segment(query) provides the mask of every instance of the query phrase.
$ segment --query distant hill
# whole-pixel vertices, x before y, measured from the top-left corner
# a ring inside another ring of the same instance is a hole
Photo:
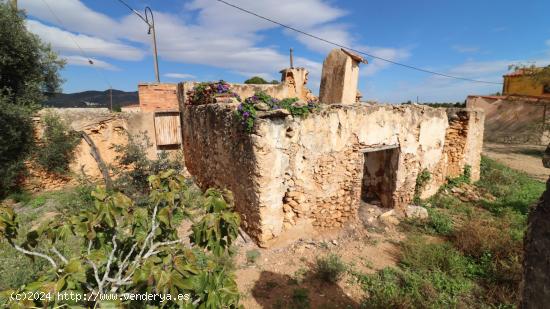
[[[50,99],[43,103],[44,106],[61,108],[76,107],[110,107],[110,101],[109,90],[104,91],[88,91],[66,94],[62,93],[56,94]],[[113,107],[121,107],[130,105],[139,104],[138,92],[128,92],[112,89],[113,103]]]

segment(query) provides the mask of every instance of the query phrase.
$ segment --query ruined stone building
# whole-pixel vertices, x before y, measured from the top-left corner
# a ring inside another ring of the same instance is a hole
[[[252,133],[246,133],[235,119],[236,103],[219,103],[199,105],[185,105],[185,90],[193,86],[186,83],[180,84],[180,107],[182,111],[183,146],[187,168],[202,188],[212,187],[227,188],[233,192],[236,206],[243,220],[243,228],[262,245],[269,246],[270,241],[285,233],[291,233],[295,227],[306,225],[315,229],[336,228],[356,218],[361,201],[377,200],[382,206],[400,213],[413,201],[417,177],[423,171],[429,172],[431,178],[420,193],[423,198],[434,194],[447,178],[459,176],[468,165],[473,179],[478,179],[483,132],[484,116],[482,112],[470,109],[438,109],[425,106],[407,105],[369,105],[356,102],[360,57],[338,49],[332,51],[324,62],[320,94],[320,108],[306,117],[296,117],[284,112],[259,112]],[[283,84],[264,86],[276,96],[275,86],[280,88]],[[236,92],[245,90],[237,86]]]
[[[468,165],[473,180],[478,180],[485,114],[475,109],[441,109],[415,105],[384,105],[359,103],[357,88],[360,63],[364,63],[363,58],[337,48],[329,54],[323,65],[319,103],[319,108],[305,117],[292,116],[287,110],[258,111],[252,132],[245,132],[234,114],[240,103],[218,103],[198,105],[185,105],[187,92],[197,83],[189,82],[177,84],[139,84],[140,110],[117,114],[106,111],[60,111],[74,128],[88,133],[102,153],[106,162],[110,163],[114,156],[112,143],[125,143],[126,135],[146,131],[153,145],[151,155],[163,150],[183,150],[187,169],[201,188],[216,187],[231,190],[245,230],[261,245],[267,246],[283,234],[339,227],[358,218],[358,209],[363,202],[374,203],[402,214],[414,198],[417,178],[420,173],[429,174],[429,180],[417,194],[424,198],[434,194],[447,178],[460,176]],[[261,90],[278,99],[297,97],[303,102],[318,101],[307,87],[308,73],[303,67],[281,70],[281,83],[276,85],[257,85],[231,84],[231,90],[244,99]],[[95,177],[100,174],[85,144],[79,147],[74,169]]]

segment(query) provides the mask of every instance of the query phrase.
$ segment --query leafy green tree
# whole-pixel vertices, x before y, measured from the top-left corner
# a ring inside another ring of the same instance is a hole
[[[16,291],[5,291],[3,295],[9,295],[13,292],[41,291],[47,294],[42,300],[14,302],[9,303],[13,308],[34,306],[43,307],[66,305],[76,308],[130,307],[137,308],[156,306],[167,308],[238,308],[239,296],[233,271],[219,261],[230,254],[230,247],[237,237],[240,218],[233,210],[233,206],[223,194],[215,190],[206,191],[201,209],[193,209],[186,198],[189,186],[186,180],[172,170],[149,177],[151,188],[148,204],[144,207],[138,206],[129,198],[120,192],[109,193],[99,187],[92,194],[95,199],[95,207],[65,220],[52,219],[27,233],[25,243],[17,244],[18,225],[16,215],[10,207],[0,208],[0,236],[17,250],[32,258],[47,260],[52,270],[35,282],[26,285]],[[200,210],[204,214],[192,227],[189,244],[178,238],[174,217],[180,215],[195,217]],[[142,295],[146,293],[162,295],[166,297],[162,303],[159,298],[136,301],[122,298],[106,300],[93,295],[104,295],[108,293]],[[69,255],[58,250],[60,242],[76,235],[82,242],[81,252]],[[88,295],[86,299],[70,302],[53,296],[70,291]]]
[[[37,155],[36,159],[39,164],[48,171],[63,174],[67,173],[69,170],[69,165],[73,157],[76,147],[80,141],[80,134],[69,127],[60,117],[60,116],[52,112],[48,112],[43,116],[44,128],[44,132],[40,144],[37,148]]]
[[[10,102],[21,105],[34,105],[44,100],[44,94],[52,94],[59,91],[62,80],[57,72],[65,65],[64,60],[60,60],[47,44],[43,43],[37,36],[26,30],[24,23],[24,15],[20,12],[16,12],[7,3],[0,3],[0,95],[7,96]]]
[[[249,79],[244,82],[246,84],[269,84],[269,82],[264,79],[263,78],[258,76],[255,76]]]
[[[35,35],[27,31],[24,24],[24,17],[22,13],[14,11],[9,4],[0,1],[0,122],[3,126],[0,130],[0,197],[4,196],[10,191],[16,188],[24,170],[24,162],[32,150],[33,134],[32,121],[30,115],[47,94],[58,91],[62,81],[58,73],[64,65],[64,61],[58,59],[55,53]]]
[[[11,104],[6,97],[0,95],[0,123],[2,127],[0,130],[0,198],[10,192],[13,188],[17,186],[19,177],[24,169],[24,161],[32,149],[33,141],[33,127],[31,118],[29,116],[28,108]]]

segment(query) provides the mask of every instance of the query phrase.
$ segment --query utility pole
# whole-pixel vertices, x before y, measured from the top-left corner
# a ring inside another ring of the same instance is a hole
[[[17,0],[12,0],[10,1],[11,3],[12,9],[16,11],[18,10],[18,7]]]
[[[144,11],[145,11],[145,15],[143,15],[137,11],[132,8],[122,0],[118,0],[122,3],[141,19],[148,25],[148,35],[151,35],[152,31],[152,36],[154,55],[154,63],[156,83],[160,83],[160,79],[158,61],[157,45],[156,38],[156,33],[153,14],[151,8],[147,6]],[[149,19],[150,16],[150,21]]]
[[[150,7],[146,7],[145,10],[145,21],[148,25],[149,27],[148,34],[150,35],[152,29],[152,36],[154,52],[154,60],[155,74],[157,83],[160,83],[159,69],[158,64],[158,55],[157,50],[156,33],[154,21],[153,13]],[[151,23],[149,23],[148,18],[148,11],[151,18]]]
[[[290,48],[290,68],[292,69],[294,68],[293,61],[293,48]]]

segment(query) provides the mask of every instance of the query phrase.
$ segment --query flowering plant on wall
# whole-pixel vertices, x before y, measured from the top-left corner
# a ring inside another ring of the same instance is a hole
[[[231,86],[223,80],[218,81],[220,82],[205,82],[197,84],[193,89],[187,93],[188,97],[187,104],[192,105],[198,105],[215,103],[219,97],[234,98],[240,102],[241,100],[237,94],[230,90]]]
[[[267,112],[268,111],[283,109],[287,110],[292,116],[301,116],[303,117],[309,114],[309,112],[318,108],[317,104],[313,102],[306,103],[300,102],[298,98],[288,98],[281,100],[272,97],[262,91],[255,93],[255,95],[245,99],[238,107],[236,113],[237,118],[243,126],[246,132],[251,132],[253,128],[255,120],[257,117],[257,111]]]

